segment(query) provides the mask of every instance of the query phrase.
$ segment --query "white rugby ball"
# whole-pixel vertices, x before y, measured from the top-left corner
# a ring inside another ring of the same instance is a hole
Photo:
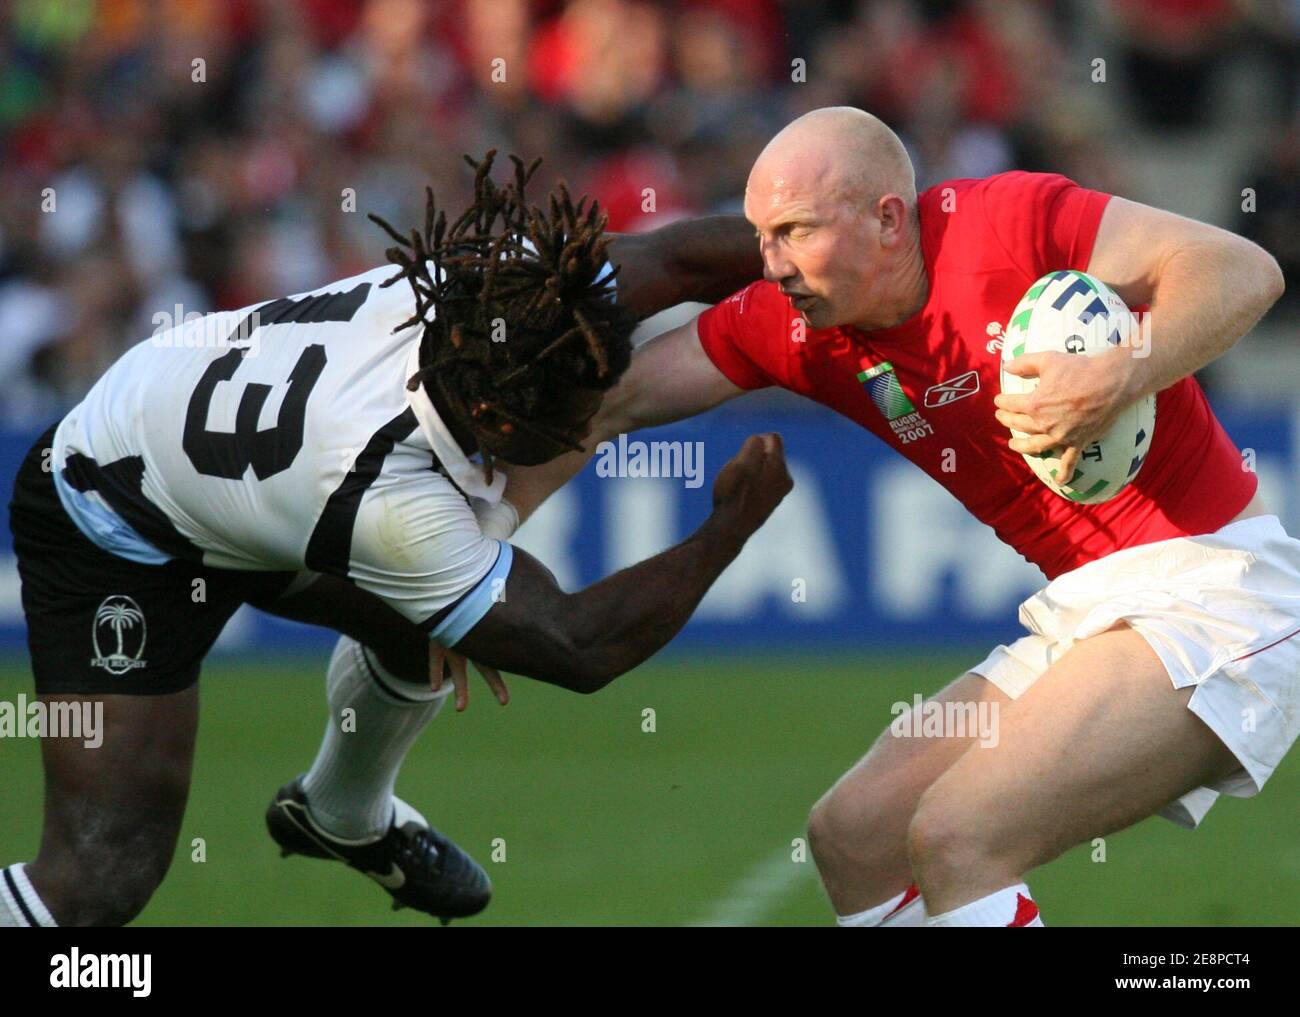
[[[1006,373],[1005,365],[1023,354],[1052,351],[1092,357],[1120,345],[1136,345],[1136,337],[1131,332],[1132,317],[1122,299],[1105,284],[1081,271],[1063,270],[1047,274],[1033,284],[1018,303],[1003,336],[1001,390],[1008,394],[1028,394],[1037,388],[1038,378],[1023,378]],[[1155,424],[1155,396],[1151,394],[1124,410],[1108,433],[1082,452],[1069,485],[1057,484],[1063,448],[1051,449],[1041,455],[1025,454],[1024,459],[1040,480],[1056,493],[1076,503],[1095,504],[1111,499],[1136,477],[1149,451]],[[1024,433],[1011,429],[1014,436],[1023,437]]]

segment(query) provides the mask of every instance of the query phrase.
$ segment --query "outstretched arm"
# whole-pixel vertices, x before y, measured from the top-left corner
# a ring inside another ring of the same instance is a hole
[[[663,646],[684,626],[704,594],[791,488],[779,435],[769,434],[747,438],[739,454],[723,467],[713,487],[714,512],[691,537],[671,549],[615,574],[573,595],[561,591],[550,572],[532,557],[517,549],[502,599],[456,644],[454,651],[490,668],[507,670],[583,693],[593,692],[635,667]]]
[[[618,268],[617,300],[643,318],[684,302],[714,303],[762,275],[763,268],[752,226],[742,216],[711,216],[677,222],[646,233],[613,235],[608,251],[611,259]]]

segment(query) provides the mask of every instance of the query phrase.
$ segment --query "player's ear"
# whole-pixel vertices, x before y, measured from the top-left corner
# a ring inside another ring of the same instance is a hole
[[[880,226],[880,242],[882,247],[891,248],[898,246],[905,239],[908,209],[905,200],[897,194],[889,193],[881,197],[877,204],[877,215]]]

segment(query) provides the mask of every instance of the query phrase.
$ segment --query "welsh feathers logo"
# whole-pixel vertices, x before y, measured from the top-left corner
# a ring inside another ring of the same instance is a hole
[[[114,595],[105,599],[96,611],[92,628],[92,644],[95,656],[90,662],[92,667],[102,667],[110,674],[119,676],[147,665],[141,658],[145,647],[146,625],[143,611],[130,596]]]

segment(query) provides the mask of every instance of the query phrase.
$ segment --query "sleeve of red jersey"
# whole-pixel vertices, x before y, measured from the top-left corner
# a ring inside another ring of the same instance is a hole
[[[773,284],[761,281],[749,285],[718,304],[701,313],[696,324],[702,347],[717,368],[734,384],[743,389],[755,389],[782,384],[791,309],[788,301]]]
[[[1034,278],[1055,270],[1068,269],[1087,270],[1103,210],[1111,195],[1082,187],[1062,175],[1016,171],[1000,174],[987,180],[984,189],[984,205],[990,228],[1012,259]]]

